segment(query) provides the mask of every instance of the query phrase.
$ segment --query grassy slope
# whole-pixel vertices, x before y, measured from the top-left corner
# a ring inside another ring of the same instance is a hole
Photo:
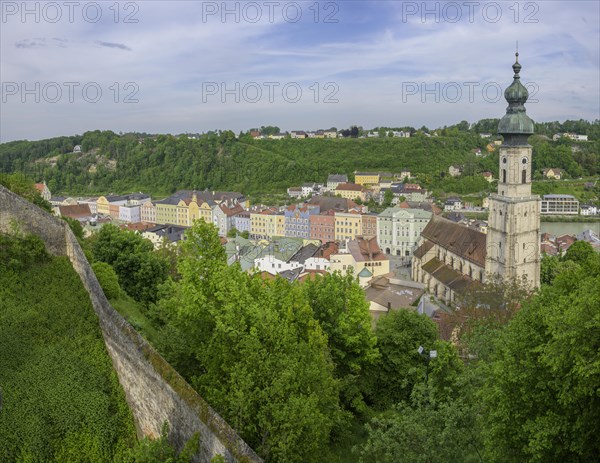
[[[88,461],[99,462],[112,461],[122,453],[125,448],[135,443],[135,431],[132,418],[105,347],[95,314],[79,278],[66,258],[53,258],[48,262],[38,263],[25,270],[14,272],[0,271],[0,382],[3,398],[3,409],[0,413],[0,461]]]

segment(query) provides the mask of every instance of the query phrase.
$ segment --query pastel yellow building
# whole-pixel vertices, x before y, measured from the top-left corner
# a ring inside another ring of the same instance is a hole
[[[360,185],[351,183],[340,183],[335,190],[335,194],[341,197],[346,199],[353,200],[359,199],[364,202],[367,200],[367,190]]]
[[[358,213],[354,213],[350,212],[346,213],[336,212],[334,216],[334,235],[336,241],[340,241],[353,240],[358,236],[362,235],[362,215]]]
[[[351,270],[357,277],[363,269],[367,268],[373,277],[386,274],[390,272],[389,258],[382,252],[378,245],[376,237],[368,239],[359,238],[348,242],[347,252],[334,254],[330,255],[330,263],[329,272],[339,271],[344,274]]]
[[[380,182],[380,173],[359,172],[355,172],[355,183],[359,185],[374,185]]]

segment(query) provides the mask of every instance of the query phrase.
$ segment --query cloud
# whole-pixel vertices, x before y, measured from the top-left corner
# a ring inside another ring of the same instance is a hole
[[[422,8],[423,2],[338,2],[337,23],[323,22],[331,10],[322,2],[317,19],[314,2],[300,3],[303,9],[302,20],[294,24],[282,18],[280,5],[271,22],[265,8],[261,22],[244,21],[243,7],[239,16],[203,15],[202,5],[222,6],[220,2],[140,2],[135,24],[124,23],[125,10],[116,22],[113,9],[103,8],[102,23],[89,23],[76,16],[73,24],[66,21],[57,24],[14,21],[1,25],[0,49],[2,81],[31,83],[36,82],[79,82],[78,92],[89,82],[97,82],[103,88],[103,99],[96,104],[86,103],[78,93],[73,104],[23,104],[19,95],[11,96],[2,107],[2,141],[18,138],[35,138],[102,128],[164,132],[200,131],[218,128],[240,130],[256,125],[275,124],[286,130],[355,124],[371,127],[383,125],[444,126],[465,119],[470,121],[490,117],[501,117],[507,104],[502,98],[493,104],[482,97],[481,86],[492,81],[504,89],[511,81],[515,42],[518,38],[523,80],[538,84],[537,103],[528,103],[528,112],[537,121],[578,117],[597,120],[600,103],[600,35],[597,21],[585,21],[599,16],[598,2],[538,2],[536,12],[529,5],[534,2],[498,3],[503,9],[501,19],[493,23],[477,6],[471,22],[466,12],[458,23],[415,14],[403,19],[403,6]],[[207,82],[223,83],[229,89],[256,81],[264,90],[263,100],[253,104],[229,97],[224,104],[219,94],[204,102],[201,87]],[[413,82],[431,89],[434,84],[458,83],[463,88],[463,98],[455,104],[415,95],[404,99],[402,83]],[[295,105],[282,99],[281,88],[292,81],[302,86],[303,99]],[[326,82],[337,83],[339,104],[324,104]],[[131,82],[137,84],[139,104],[127,105],[122,103]],[[269,102],[264,82],[279,82],[274,102]],[[468,101],[466,82],[479,82],[474,101]]]
[[[129,47],[123,44],[119,43],[106,42],[98,41],[97,44],[103,47],[114,48],[120,49],[123,50],[130,51],[133,50]]]

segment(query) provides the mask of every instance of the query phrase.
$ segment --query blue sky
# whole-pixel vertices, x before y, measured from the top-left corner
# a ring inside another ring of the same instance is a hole
[[[537,101],[526,104],[529,115],[536,121],[600,118],[600,3],[595,1],[481,2],[322,1],[318,2],[163,2],[159,1],[113,2],[32,2],[26,3],[1,0],[0,77],[2,84],[0,142],[83,133],[94,129],[164,133],[200,132],[217,129],[245,130],[262,125],[277,125],[283,130],[347,127],[354,124],[369,128],[379,126],[439,126],[502,116],[507,103],[497,93],[511,83],[516,39],[519,45],[522,78]]]

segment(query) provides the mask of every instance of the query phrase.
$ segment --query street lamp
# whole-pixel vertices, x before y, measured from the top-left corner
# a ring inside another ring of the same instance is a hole
[[[418,353],[424,358],[425,358],[426,366],[426,385],[428,382],[428,373],[429,363],[431,359],[436,358],[437,358],[437,352],[436,350],[432,350],[428,352],[427,352],[423,346],[419,346],[417,350]]]

